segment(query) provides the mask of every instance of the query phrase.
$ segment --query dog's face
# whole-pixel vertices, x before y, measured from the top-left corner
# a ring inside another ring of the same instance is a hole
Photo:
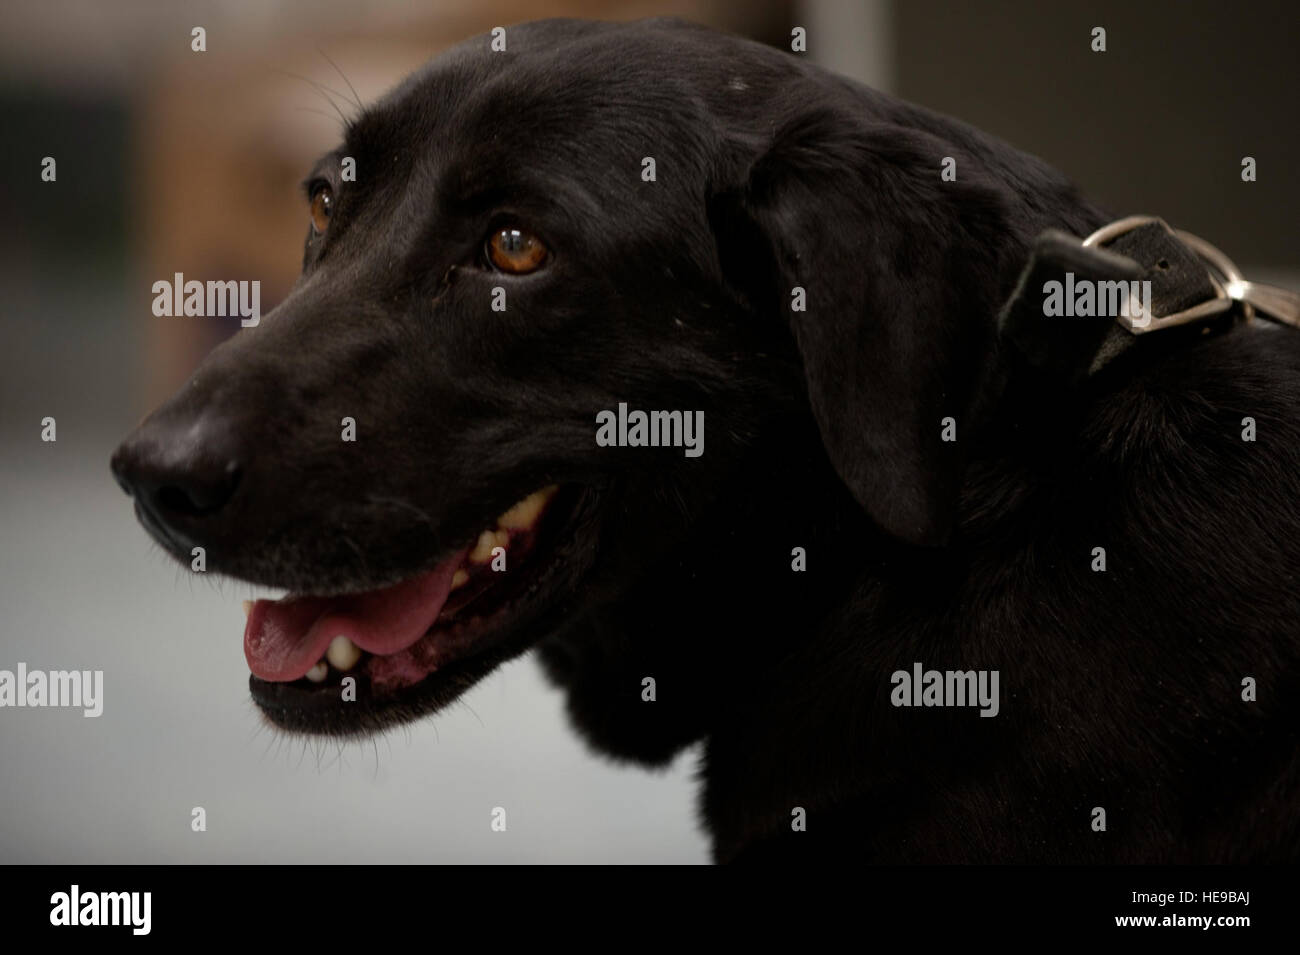
[[[114,470],[152,536],[188,565],[193,547],[205,548],[207,569],[294,593],[284,601],[255,603],[244,636],[255,698],[273,721],[288,728],[349,734],[438,708],[501,662],[599,606],[616,605],[642,575],[654,573],[671,600],[673,553],[710,546],[697,533],[720,508],[750,513],[755,448],[809,437],[867,513],[892,534],[926,543],[941,536],[954,480],[938,421],[970,403],[978,361],[987,349],[1005,227],[998,188],[976,182],[941,191],[906,179],[932,157],[890,120],[846,118],[831,86],[815,88],[824,102],[809,114],[815,74],[777,52],[680,25],[549,22],[510,29],[504,54],[482,37],[444,55],[349,125],[343,145],[319,161],[306,180],[308,230],[301,278],[286,301],[213,352],[177,396],[147,419],[114,456]],[[690,458],[681,447],[602,447],[596,439],[598,413],[628,408],[704,414],[704,454]],[[987,316],[916,347],[953,313]],[[343,676],[357,677],[356,703],[340,703]],[[796,285],[814,305],[790,310]]]

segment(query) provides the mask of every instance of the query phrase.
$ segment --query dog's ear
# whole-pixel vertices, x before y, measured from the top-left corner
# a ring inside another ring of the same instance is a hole
[[[709,214],[725,279],[757,312],[776,312],[788,323],[802,362],[811,408],[831,463],[868,514],[891,535],[915,544],[938,545],[949,539],[963,468],[962,440],[971,424],[994,350],[997,311],[1008,290],[1004,276],[1014,277],[1014,251],[1009,251],[1003,193],[978,175],[959,149],[917,129],[861,121],[833,112],[812,111],[779,128],[770,147],[746,171],[741,184],[719,190],[710,200]],[[957,158],[955,182],[942,178],[947,156]]]

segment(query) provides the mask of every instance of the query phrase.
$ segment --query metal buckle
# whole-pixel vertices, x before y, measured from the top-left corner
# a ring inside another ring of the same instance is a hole
[[[1257,316],[1300,329],[1300,294],[1279,287],[1246,281],[1232,260],[1219,249],[1200,237],[1185,231],[1170,229],[1173,234],[1193,251],[1207,267],[1208,274],[1216,293],[1214,298],[1185,310],[1165,316],[1152,316],[1146,327],[1135,325],[1131,316],[1117,316],[1118,323],[1133,335],[1209,319],[1222,314],[1239,305],[1242,321],[1249,322]],[[1159,217],[1138,215],[1124,218],[1104,226],[1083,240],[1084,247],[1100,246],[1140,226],[1157,222],[1169,230],[1169,226]]]
[[[1105,225],[1084,239],[1082,244],[1086,247],[1099,247],[1143,225],[1157,223],[1168,229],[1206,264],[1215,297],[1192,307],[1164,316],[1152,315],[1146,325],[1136,325],[1133,316],[1116,315],[1117,323],[1131,334],[1138,335],[1162,329],[1204,321],[1226,313],[1240,303],[1244,319],[1249,320],[1255,314],[1251,304],[1242,297],[1231,295],[1229,289],[1248,285],[1234,263],[1222,251],[1192,233],[1171,229],[1160,217],[1135,215]]]

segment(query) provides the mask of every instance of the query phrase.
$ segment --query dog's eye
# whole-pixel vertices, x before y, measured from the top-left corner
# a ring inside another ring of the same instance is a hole
[[[327,230],[332,211],[333,202],[331,189],[326,185],[321,185],[316,188],[311,197],[310,213],[312,228],[316,234],[323,234]]]
[[[514,274],[522,274],[534,271],[542,265],[548,254],[546,246],[532,233],[516,228],[504,228],[496,231],[487,241],[487,255],[492,264],[502,271]]]

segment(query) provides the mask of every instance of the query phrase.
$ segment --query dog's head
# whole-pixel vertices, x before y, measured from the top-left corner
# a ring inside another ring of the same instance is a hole
[[[438,708],[505,659],[607,607],[634,618],[651,599],[674,609],[697,654],[709,635],[692,631],[692,609],[673,602],[698,590],[699,567],[725,563],[727,586],[760,580],[748,544],[770,531],[763,565],[788,572],[792,538],[774,532],[782,520],[809,539],[826,531],[796,521],[846,501],[865,524],[915,545],[942,543],[952,524],[962,444],[943,441],[943,418],[964,422],[976,406],[997,312],[1029,235],[1046,224],[1070,227],[1014,194],[1068,194],[1051,172],[957,125],[857,88],[777,51],[670,21],[620,25],[554,20],[507,29],[503,52],[486,36],[449,51],[349,124],[343,145],[319,161],[306,180],[309,223],[301,279],[277,309],[212,352],[177,396],[147,419],[116,453],[112,466],[151,535],[188,564],[193,547],[205,548],[207,569],[300,595],[253,605],[244,638],[255,697],[272,721],[289,728],[349,734]],[[356,702],[340,703],[343,676],[357,677]],[[635,412],[671,412],[648,418],[637,447]],[[942,177],[945,156],[956,158],[956,181]]]

